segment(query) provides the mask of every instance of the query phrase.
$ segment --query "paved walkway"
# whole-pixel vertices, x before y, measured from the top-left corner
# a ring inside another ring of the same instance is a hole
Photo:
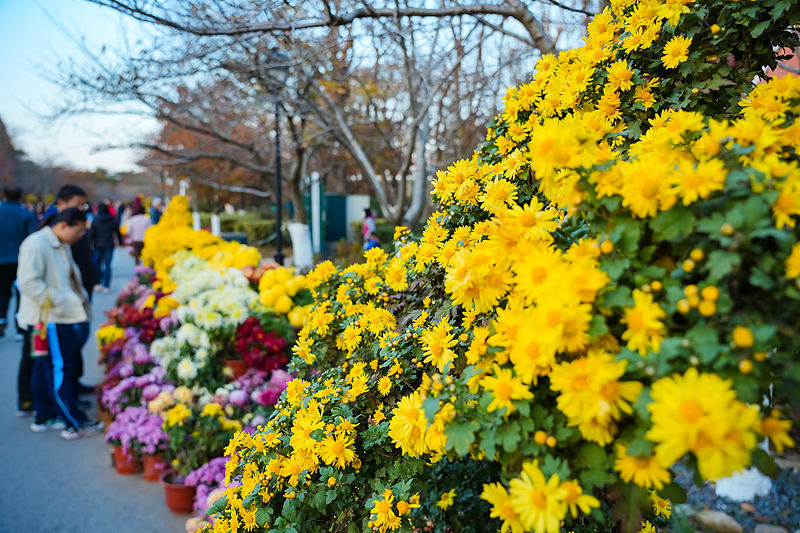
[[[110,446],[99,436],[68,442],[61,439],[58,431],[35,435],[29,428],[32,418],[15,418],[17,373],[22,343],[15,340],[13,325],[0,340],[0,510],[0,533],[19,531],[36,533],[182,533],[187,516],[174,516],[165,505],[163,488],[159,484],[145,481],[141,475],[122,476],[111,467]],[[113,307],[116,295],[133,274],[133,261],[123,249],[116,252],[116,268],[110,294],[95,293],[94,327],[104,320],[102,312]],[[92,384],[101,382],[103,372],[97,364],[97,352],[93,333],[84,350],[85,372],[84,383]],[[95,399],[89,416],[96,418]]]

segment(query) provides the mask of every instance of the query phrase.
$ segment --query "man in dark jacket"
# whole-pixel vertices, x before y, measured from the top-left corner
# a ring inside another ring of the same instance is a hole
[[[105,204],[98,205],[98,211],[92,223],[89,233],[90,240],[94,250],[94,266],[102,282],[102,290],[106,295],[109,291],[111,276],[111,267],[115,243],[121,245],[123,241],[116,218],[110,212],[109,207]],[[95,289],[99,289],[99,284]]]
[[[9,302],[12,295],[12,288],[17,289],[16,285],[19,248],[23,240],[34,231],[36,224],[36,216],[21,204],[22,192],[18,187],[6,187],[3,191],[4,202],[0,202],[0,218],[3,222],[0,234],[0,336],[4,335]],[[33,396],[30,385],[34,362],[23,354],[18,375],[18,397],[16,414],[21,417],[32,416],[34,411]],[[15,320],[17,335],[20,340],[30,339],[27,328],[21,325]],[[16,310],[19,311],[20,293],[16,289]],[[29,355],[30,347],[29,342],[23,345],[23,350],[27,349]]]
[[[91,300],[94,286],[100,280],[95,269],[90,239],[87,232],[76,244],[71,245],[73,258],[81,273],[82,283]],[[75,207],[85,209],[87,201],[87,196],[84,190],[77,185],[67,184],[60,188],[56,198],[56,204],[46,210],[38,227],[51,226],[55,222],[58,212],[68,208]],[[83,374],[83,361],[81,349],[88,339],[91,329],[89,321],[79,324],[78,337],[78,346],[81,348],[77,351],[74,363],[74,389],[77,394],[92,394],[95,389],[80,384],[78,380]]]
[[[4,335],[6,327],[8,307],[16,277],[19,248],[22,241],[36,228],[36,216],[21,204],[22,192],[18,187],[5,187],[3,191],[3,200],[0,204],[0,219],[3,225],[3,230],[0,234],[0,338]],[[18,335],[23,333],[18,323],[16,329]],[[19,295],[17,295],[17,310],[19,306]]]

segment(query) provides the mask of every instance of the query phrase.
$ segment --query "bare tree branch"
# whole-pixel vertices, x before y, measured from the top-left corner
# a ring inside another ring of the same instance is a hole
[[[188,25],[157,15],[153,12],[139,7],[136,2],[117,0],[87,0],[94,3],[114,9],[138,20],[160,25],[199,36],[233,36],[254,33],[268,33],[275,32],[292,33],[298,30],[328,27],[346,26],[359,19],[400,18],[439,18],[468,16],[497,15],[516,19],[526,28],[537,47],[544,53],[555,53],[555,46],[540,23],[520,0],[506,0],[507,5],[479,4],[437,8],[419,8],[415,7],[395,8],[361,8],[342,15],[335,15],[327,8],[322,18],[299,21],[277,21],[214,26],[206,25]]]
[[[248,187],[235,186],[229,185],[224,185],[208,180],[200,178],[192,178],[197,182],[211,187],[217,189],[232,192],[252,194],[253,195],[265,198],[271,197],[272,193],[266,191],[262,191]]]

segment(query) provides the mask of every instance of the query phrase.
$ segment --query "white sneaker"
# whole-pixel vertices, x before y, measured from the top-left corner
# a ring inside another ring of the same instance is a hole
[[[41,433],[53,430],[65,430],[66,426],[65,422],[57,418],[52,418],[41,424],[35,422],[35,421],[31,424],[30,429],[35,433]]]
[[[65,440],[69,441],[79,439],[79,438],[92,436],[101,433],[103,429],[103,422],[98,422],[86,421],[78,427],[72,427],[65,429],[61,432],[61,437]]]

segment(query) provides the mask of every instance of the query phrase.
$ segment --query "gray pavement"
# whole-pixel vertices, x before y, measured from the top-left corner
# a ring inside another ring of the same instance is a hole
[[[164,503],[164,488],[158,483],[145,481],[140,474],[125,476],[116,473],[111,464],[110,449],[101,435],[69,442],[62,440],[58,431],[35,435],[29,428],[32,418],[16,418],[16,380],[22,344],[14,339],[15,331],[12,325],[0,341],[0,510],[0,533],[22,532],[39,533],[182,533],[187,516],[178,516],[171,513]],[[100,383],[104,373],[97,364],[97,350],[94,342],[94,328],[105,320],[103,312],[113,306],[116,295],[133,274],[133,261],[123,248],[116,251],[114,276],[110,294],[95,293],[93,332],[84,350],[85,373],[83,380],[86,384]],[[96,403],[93,398],[89,417],[96,418]]]

